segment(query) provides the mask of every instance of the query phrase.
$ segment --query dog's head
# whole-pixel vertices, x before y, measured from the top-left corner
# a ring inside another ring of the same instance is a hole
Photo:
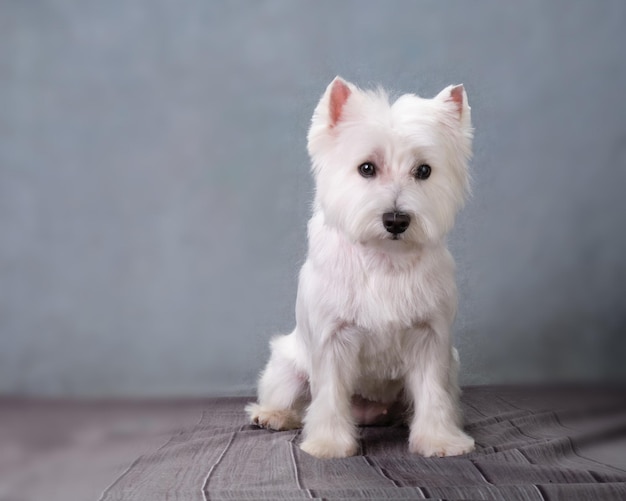
[[[469,106],[463,85],[449,86],[432,99],[424,99],[412,94],[404,95],[391,104],[383,91],[364,91],[338,77],[329,85],[315,110],[308,136],[308,148],[316,183],[316,209],[323,211],[325,223],[340,231],[353,241],[368,245],[382,245],[387,248],[408,248],[441,239],[453,226],[455,215],[463,203],[468,189],[467,161],[471,155],[472,131]]]

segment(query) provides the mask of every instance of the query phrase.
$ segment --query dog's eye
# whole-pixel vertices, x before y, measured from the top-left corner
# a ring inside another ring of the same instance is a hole
[[[358,168],[358,170],[361,176],[368,178],[368,177],[372,177],[374,176],[376,172],[376,168],[374,164],[370,162],[368,162],[361,164]]]
[[[414,172],[414,176],[416,179],[423,180],[427,179],[430,176],[431,172],[431,167],[427,164],[422,164],[415,168]]]

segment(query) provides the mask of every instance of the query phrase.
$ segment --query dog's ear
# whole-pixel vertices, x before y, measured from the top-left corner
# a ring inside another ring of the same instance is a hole
[[[347,82],[340,77],[336,76],[329,86],[329,115],[330,121],[329,125],[332,127],[339,121],[343,108],[352,92]]]
[[[350,97],[356,90],[355,86],[338,76],[333,79],[333,80],[328,86],[315,111],[314,121],[322,122],[325,126],[332,128],[340,121],[344,107]]]
[[[329,84],[316,107],[312,117],[311,124],[308,135],[308,149],[309,153],[312,157],[331,148],[332,144],[336,137],[336,131],[335,126],[341,121],[344,114],[346,105],[353,95],[358,92],[357,87],[338,76]],[[315,172],[317,168],[315,162],[312,165]]]
[[[435,99],[445,104],[448,109],[460,120],[462,126],[467,127],[471,127],[471,119],[470,115],[471,109],[468,103],[467,95],[463,84],[451,85],[442,90],[436,97]]]
[[[470,109],[468,102],[466,93],[463,84],[456,85],[451,85],[442,90],[436,97],[435,99],[448,103],[454,106],[454,108],[460,117],[466,109]]]

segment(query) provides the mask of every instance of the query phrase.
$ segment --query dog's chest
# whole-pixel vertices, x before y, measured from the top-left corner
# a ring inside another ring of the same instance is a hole
[[[306,318],[312,328],[317,329],[327,322],[348,324],[377,337],[386,337],[428,322],[438,311],[453,310],[455,301],[454,266],[451,256],[443,244],[409,252],[377,252],[371,248],[349,242],[337,232],[324,227],[312,225],[315,231],[310,231],[310,245],[308,258],[301,272],[298,299],[301,320]]]
[[[352,271],[351,276],[345,277],[344,286],[344,311],[349,314],[347,319],[362,328],[375,330],[382,329],[400,329],[421,321],[429,308],[430,299],[419,283],[423,280],[418,270],[408,270],[401,273],[380,269],[360,269]]]
[[[399,331],[424,322],[441,301],[442,279],[445,274],[437,274],[430,261],[417,256],[402,266],[395,266],[391,259],[383,260],[370,259],[366,261],[354,259],[335,276],[339,279],[336,284],[337,304],[341,304],[346,319],[360,328],[376,331]]]
[[[402,378],[406,370],[407,358],[412,351],[415,343],[423,333],[423,328],[436,308],[440,297],[438,284],[429,279],[417,262],[416,268],[400,272],[383,269],[370,269],[366,272],[345,281],[346,293],[343,313],[349,313],[347,319],[355,328],[358,336],[360,373],[363,381],[386,381]]]

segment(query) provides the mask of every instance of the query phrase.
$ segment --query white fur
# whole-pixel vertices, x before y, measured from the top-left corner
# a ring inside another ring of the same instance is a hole
[[[331,83],[316,108],[307,141],[317,188],[313,214],[308,226],[309,253],[300,273],[296,310],[297,328],[290,334],[272,339],[272,356],[260,378],[258,403],[247,407],[253,422],[272,429],[290,429],[304,424],[303,450],[319,458],[344,457],[357,452],[356,429],[350,402],[353,395],[388,404],[404,397],[411,406],[409,450],[425,456],[451,456],[473,451],[474,441],[462,431],[458,402],[457,369],[458,359],[449,339],[456,308],[456,291],[453,260],[443,241],[468,190],[467,162],[471,153],[472,132],[469,108],[464,90],[450,86],[432,100],[406,94],[391,104],[383,91],[366,92],[338,78]],[[382,213],[397,210],[411,215],[410,227],[395,240],[382,224]],[[330,111],[333,85],[344,86],[350,91],[335,122]],[[377,175],[372,178],[363,178],[357,167],[368,160],[377,164]],[[424,162],[433,168],[427,180],[415,180],[411,170]]]

